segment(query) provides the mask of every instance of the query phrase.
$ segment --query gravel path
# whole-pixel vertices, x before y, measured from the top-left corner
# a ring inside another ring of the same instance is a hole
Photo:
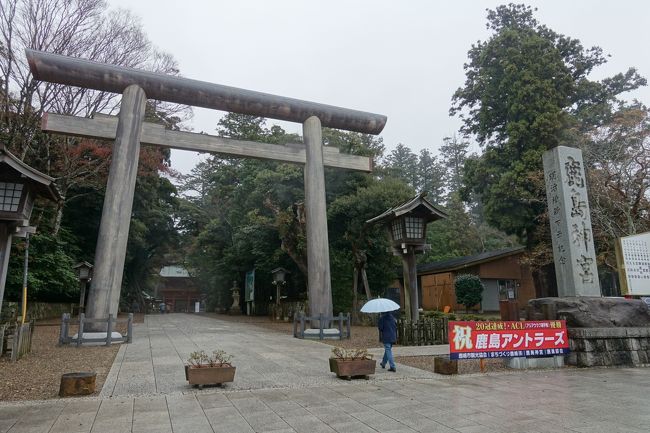
[[[61,375],[65,373],[85,371],[93,371],[97,372],[96,383],[96,395],[98,395],[119,349],[119,345],[115,344],[110,347],[102,346],[85,347],[57,346],[59,334],[59,327],[55,325],[43,325],[35,327],[32,343],[32,351],[17,362],[12,363],[5,357],[0,360],[0,401],[49,399],[58,397]]]

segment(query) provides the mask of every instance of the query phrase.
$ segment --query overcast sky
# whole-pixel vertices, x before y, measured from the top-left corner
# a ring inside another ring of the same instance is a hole
[[[225,1],[173,0],[109,0],[110,6],[128,9],[140,18],[147,34],[153,43],[176,58],[184,77],[387,115],[388,121],[382,136],[389,151],[402,142],[415,151],[426,148],[436,154],[443,138],[458,130],[460,121],[448,115],[452,93],[464,82],[463,65],[472,42],[488,39],[485,10],[506,2],[458,0],[454,2],[362,0],[231,0]],[[612,56],[607,64],[595,71],[592,77],[598,79],[636,66],[643,76],[650,77],[650,34],[646,25],[650,15],[650,2],[630,0],[544,0],[525,2],[538,8],[536,15],[539,21],[557,32],[579,39],[585,47],[599,46]],[[189,124],[194,130],[213,134],[222,112],[194,108],[195,116]],[[187,173],[198,160],[197,153],[173,151],[171,167]],[[627,96],[650,104],[650,89],[646,87]],[[280,123],[289,132],[301,133],[300,124]]]

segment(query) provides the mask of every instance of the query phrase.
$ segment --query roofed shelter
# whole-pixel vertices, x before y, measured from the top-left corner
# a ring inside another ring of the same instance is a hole
[[[160,299],[169,307],[172,312],[196,312],[195,308],[195,304],[204,300],[204,297],[187,270],[181,266],[175,265],[163,266],[159,273],[159,277],[154,294],[155,299]]]
[[[441,311],[448,306],[454,311],[461,311],[466,308],[456,302],[454,283],[456,276],[463,274],[471,274],[479,276],[485,287],[481,304],[475,307],[478,311],[487,312],[500,312],[500,301],[516,301],[518,310],[524,310],[529,300],[536,297],[534,281],[531,270],[522,260],[525,250],[524,246],[509,248],[419,265],[417,269],[417,273],[421,289],[420,295],[422,308],[426,310],[437,310]]]

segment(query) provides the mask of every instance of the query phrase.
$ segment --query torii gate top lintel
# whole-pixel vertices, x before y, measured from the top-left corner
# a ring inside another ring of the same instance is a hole
[[[382,131],[388,118],[382,115],[274,95],[190,79],[117,66],[61,55],[26,49],[26,54],[30,69],[35,78],[39,80],[117,93],[122,93],[130,85],[135,84],[142,88],[148,98],[183,104],[301,123],[311,116],[318,117],[322,126],[375,135]]]

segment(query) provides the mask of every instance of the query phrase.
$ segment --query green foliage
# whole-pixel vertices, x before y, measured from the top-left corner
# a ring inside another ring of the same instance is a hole
[[[474,135],[485,149],[481,156],[468,159],[465,170],[463,197],[466,201],[473,192],[483,200],[485,219],[497,228],[525,239],[529,248],[535,245],[535,231],[545,210],[545,201],[541,157],[544,151],[554,146],[574,143],[576,131],[607,119],[621,92],[643,86],[646,82],[632,67],[628,72],[600,81],[592,81],[587,78],[592,70],[606,61],[599,47],[585,49],[579,41],[559,34],[537,22],[530,6],[509,4],[488,11],[488,27],[493,33],[486,42],[477,42],[468,52],[469,62],[465,65],[466,83],[454,93],[450,115],[459,114],[463,122],[462,133]]]
[[[425,311],[423,315],[426,318],[434,319],[445,318],[449,320],[456,320],[457,318],[456,314],[452,313],[445,313],[441,311],[435,310],[431,310],[429,311]]]
[[[332,292],[333,312],[335,315],[341,312],[345,313],[350,312],[353,304],[353,281],[354,259],[350,250],[341,248],[331,248],[330,253],[330,265]]]
[[[187,179],[187,190],[198,192],[197,196],[184,198],[179,226],[195,239],[188,247],[188,263],[214,301],[225,307],[232,303],[229,291],[233,280],[242,281],[243,272],[254,267],[257,275],[266,275],[275,267],[282,266],[290,271],[287,289],[290,295],[298,298],[306,292],[306,276],[307,272],[304,209],[304,175],[301,166],[248,159],[213,157],[197,167]],[[370,175],[333,169],[326,169],[326,199],[328,203],[331,270],[334,312],[350,312],[355,251],[366,250],[368,257],[368,277],[371,287],[378,292],[386,287],[395,276],[393,258],[385,252],[386,238],[380,227],[372,227],[367,235],[364,222],[413,194],[404,183],[393,180],[379,182]],[[265,119],[228,113],[218,124],[218,133],[233,138],[275,143],[300,142],[302,138],[285,132],[278,126],[267,127]],[[323,129],[323,144],[338,147],[341,152],[380,157],[384,146],[381,140],[368,135]],[[271,284],[270,278],[259,278],[259,287],[263,290]]]
[[[74,264],[73,259],[65,252],[66,244],[47,233],[40,232],[30,236],[28,278],[27,282],[28,290],[28,299],[44,302],[73,302],[79,300],[79,283],[72,268]],[[22,295],[25,241],[19,239],[13,243],[6,285],[5,299],[19,301]]]
[[[328,211],[328,221],[331,247],[333,287],[349,294],[333,301],[339,308],[334,307],[334,311],[349,311],[351,305],[354,274],[355,254],[365,253],[369,287],[374,294],[380,294],[397,276],[395,270],[400,264],[393,256],[386,252],[388,242],[384,227],[380,225],[366,225],[365,222],[413,196],[413,190],[402,182],[394,179],[387,179],[380,181],[369,179],[366,186],[358,188],[354,193],[340,196],[330,204]],[[348,304],[343,304],[343,300],[348,300]]]
[[[475,275],[467,274],[457,275],[454,283],[456,298],[458,303],[463,305],[467,308],[474,306],[482,301],[482,293],[484,289],[484,286],[479,277]]]
[[[449,195],[459,192],[462,186],[463,167],[465,165],[467,150],[469,146],[467,139],[459,139],[455,135],[443,138],[443,144],[440,148],[440,153],[442,162],[447,170],[446,176],[446,184]]]
[[[418,259],[419,263],[424,263],[477,254],[483,252],[497,250],[512,247],[518,245],[517,241],[514,237],[509,236],[485,223],[477,223],[468,213],[458,194],[452,194],[445,209],[448,215],[447,219],[435,221],[428,226],[427,233],[427,243],[431,244],[431,249]]]
[[[441,203],[445,194],[445,186],[446,170],[442,163],[438,161],[437,157],[433,155],[426,149],[421,149],[417,167],[417,182],[416,189],[420,192],[426,192],[428,200],[435,204]]]
[[[398,179],[414,188],[416,188],[418,184],[418,173],[417,169],[418,165],[418,157],[409,147],[399,142],[397,145],[385,159],[384,165],[385,172],[392,178]]]

